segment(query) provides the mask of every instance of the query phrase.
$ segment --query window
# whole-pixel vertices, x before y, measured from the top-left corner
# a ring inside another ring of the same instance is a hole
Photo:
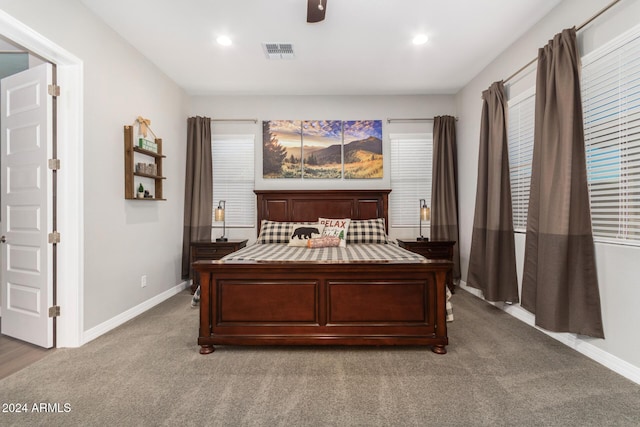
[[[394,227],[417,227],[419,223],[419,199],[425,199],[428,206],[431,207],[432,157],[432,151],[433,141],[432,134],[397,134],[390,136],[391,160],[391,183],[392,191],[390,195],[390,225]]]
[[[582,58],[581,86],[583,104],[587,177],[591,206],[593,234],[596,241],[631,244],[640,244],[640,28],[639,26]],[[509,102],[509,148],[514,224],[515,231],[524,231],[526,226],[533,139],[535,95],[531,92],[515,98]]]
[[[526,232],[532,162],[534,129],[535,95],[533,88],[509,101],[508,106],[508,143],[509,163],[512,203],[514,231],[519,232]]]
[[[589,188],[594,238],[598,240],[628,243],[640,243],[640,26],[583,58],[582,79],[582,89],[587,167],[587,176]]]
[[[214,212],[220,200],[226,200],[225,218],[227,227],[255,227],[255,215],[254,172],[254,157],[255,135],[212,135],[213,177],[213,204]],[[216,222],[212,219],[213,227],[222,227],[222,223]]]

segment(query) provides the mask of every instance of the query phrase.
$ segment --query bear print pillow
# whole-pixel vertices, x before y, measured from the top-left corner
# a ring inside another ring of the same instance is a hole
[[[316,238],[321,236],[323,232],[324,226],[320,224],[292,224],[291,231],[288,246],[292,246],[307,247],[307,240],[312,238]]]

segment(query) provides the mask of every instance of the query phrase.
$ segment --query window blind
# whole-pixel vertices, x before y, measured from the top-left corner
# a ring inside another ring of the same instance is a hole
[[[640,26],[634,30],[582,58],[582,88],[588,184],[589,188],[594,238],[598,240],[631,243],[640,243]]]
[[[508,106],[508,146],[513,218],[514,230],[518,232],[526,232],[532,163],[534,130],[535,93],[533,88],[509,101]]]
[[[255,215],[254,172],[254,157],[255,135],[212,135],[213,179],[213,213],[220,200],[226,200],[225,218],[227,227],[255,227]],[[222,222],[215,222],[212,217],[213,227],[222,227]]]
[[[394,227],[417,227],[419,223],[419,199],[425,199],[428,206],[431,207],[432,157],[433,140],[431,134],[396,134],[390,136],[391,162],[391,175],[390,179],[392,190],[389,203],[390,217],[390,225]]]

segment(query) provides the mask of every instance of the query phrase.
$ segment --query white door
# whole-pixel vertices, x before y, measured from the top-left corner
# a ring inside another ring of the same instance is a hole
[[[49,317],[48,309],[53,305],[52,245],[48,243],[48,234],[51,230],[52,218],[52,172],[47,168],[52,149],[52,98],[48,93],[48,86],[52,81],[52,65],[45,64],[5,78],[1,82],[2,103],[1,114],[1,186],[0,219],[2,236],[0,246],[2,260],[0,273],[2,309],[1,333],[46,348],[54,346],[53,319]]]

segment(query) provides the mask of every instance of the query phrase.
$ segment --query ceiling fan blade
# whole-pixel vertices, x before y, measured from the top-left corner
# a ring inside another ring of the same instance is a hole
[[[327,0],[308,0],[307,15],[307,22],[312,23],[319,22],[325,19],[326,7]]]

